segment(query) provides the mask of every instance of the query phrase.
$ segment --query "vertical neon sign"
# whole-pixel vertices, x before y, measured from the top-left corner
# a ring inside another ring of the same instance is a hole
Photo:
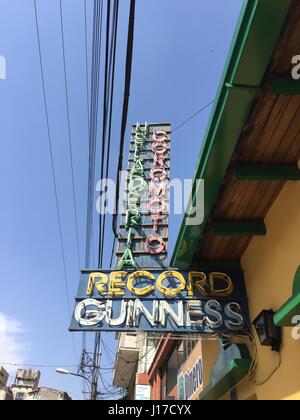
[[[122,216],[118,249],[117,254],[117,269],[131,269],[168,266],[167,256],[168,248],[169,199],[170,159],[170,124],[138,124],[133,127],[131,144],[129,156],[129,163],[126,189],[127,197],[126,201],[127,207]]]

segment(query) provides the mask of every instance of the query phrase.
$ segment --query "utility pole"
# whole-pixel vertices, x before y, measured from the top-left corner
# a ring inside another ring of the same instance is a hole
[[[102,333],[98,332],[95,335],[95,342],[93,360],[92,382],[91,396],[91,400],[98,400],[98,396],[100,396],[100,394],[98,391],[98,384],[100,372],[101,356],[102,356],[101,345],[101,334]]]
[[[101,346],[101,333],[97,332],[95,335],[94,350],[92,354],[87,351],[86,336],[83,337],[84,342],[80,366],[78,373],[87,378],[91,384],[90,389],[89,396],[90,394],[90,400],[96,400],[100,399],[101,394],[98,388],[99,379],[102,353]]]

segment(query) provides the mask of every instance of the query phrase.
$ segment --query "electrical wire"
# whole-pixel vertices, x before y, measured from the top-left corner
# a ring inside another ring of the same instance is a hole
[[[94,195],[95,173],[96,139],[97,135],[98,113],[100,67],[102,31],[103,1],[94,0],[93,31],[92,59],[91,80],[91,99],[89,100],[90,93],[89,88],[88,41],[87,16],[87,1],[84,0],[85,56],[86,87],[88,127],[89,149],[88,193],[87,202],[87,219],[86,242],[86,247],[85,266],[89,268],[91,260],[91,254],[94,262],[94,249],[93,226],[93,201]],[[83,331],[82,340],[82,345],[81,368],[84,374],[85,355],[87,346],[86,333]],[[83,381],[83,387],[85,392],[85,384]]]
[[[113,110],[114,100],[115,78],[116,55],[117,47],[118,29],[119,7],[119,0],[115,0],[114,4],[113,17],[112,31],[111,38],[110,57],[109,68],[109,88],[110,92],[107,107],[109,107],[109,101],[110,103],[109,115],[108,132],[107,148],[106,165],[106,172],[105,177],[106,181],[104,197],[104,203],[107,197],[108,187],[107,182],[109,174],[111,145],[112,125]],[[105,211],[104,213],[102,231],[102,239],[101,250],[100,267],[104,266],[103,265],[103,260],[105,244],[106,213]],[[112,261],[110,265],[112,267]]]
[[[84,23],[85,43],[85,65],[86,85],[87,106],[87,118],[88,134],[89,136],[90,124],[90,119],[89,98],[89,75],[88,54],[88,35],[87,14],[87,0],[84,0]]]
[[[54,189],[55,199],[57,218],[59,233],[61,252],[63,267],[65,285],[66,293],[67,305],[70,318],[71,316],[71,312],[70,297],[68,280],[67,275],[66,263],[64,246],[63,239],[61,219],[58,196],[56,174],[55,176],[54,159],[53,150],[49,116],[47,101],[43,62],[41,45],[40,34],[39,22],[38,17],[37,4],[36,0],[34,0],[34,4],[35,20],[37,37],[39,58],[40,67],[41,73],[42,87],[46,121],[47,129],[48,140],[49,152],[51,164],[51,170]],[[73,350],[74,352],[75,360],[77,360],[77,354],[75,342],[74,335],[72,335]]]
[[[172,134],[179,130],[181,128],[185,125],[192,120],[202,112],[205,110],[215,102],[215,100],[213,100],[206,105],[200,109],[190,117],[181,123],[177,126],[176,126],[174,130],[172,130]]]
[[[78,366],[76,365],[71,365],[63,364],[59,363],[54,365],[34,364],[30,363],[24,364],[8,363],[4,362],[0,362],[0,365],[6,366],[17,367],[22,367],[41,368],[47,368],[51,369],[56,368],[59,366],[65,368],[75,368]]]
[[[85,56],[85,65],[86,87],[86,91],[87,119],[87,125],[88,137],[89,139],[90,127],[90,93],[89,72],[88,55],[89,57],[88,42],[88,31],[87,10],[87,0],[84,0],[84,34]],[[93,230],[91,230],[91,251],[92,255],[93,265],[94,267],[94,245]]]
[[[123,361],[127,364],[129,365],[138,363],[139,362],[146,358],[156,347],[157,346],[152,346],[140,357],[136,360],[134,361],[129,361],[119,355],[119,359]],[[114,354],[114,357],[118,356],[116,355],[118,354],[114,352],[110,349],[109,349],[112,354]]]
[[[107,397],[110,397],[119,395],[122,393],[122,389],[119,387],[115,387],[109,384],[109,383],[105,377],[100,373],[100,379],[103,387],[106,392],[104,395]]]
[[[117,238],[114,236],[112,248],[110,263],[110,270],[113,266],[113,261],[115,254],[115,250]]]
[[[120,172],[122,171],[125,139],[125,135],[126,131],[128,114],[132,71],[133,51],[134,35],[135,25],[135,12],[136,0],[131,0],[130,2],[129,22],[128,29],[127,46],[126,59],[125,82],[124,98],[123,105],[122,118],[120,140],[119,155],[117,168],[116,185],[116,193],[115,208],[112,227],[113,231],[116,238],[118,237],[117,226],[119,207]]]
[[[91,76],[91,90],[90,111],[88,112],[89,120],[88,126],[89,132],[89,159],[88,182],[87,211],[86,246],[85,265],[89,268],[91,260],[91,250],[94,257],[93,246],[93,209],[94,193],[95,177],[96,159],[98,124],[99,88],[100,80],[100,68],[102,44],[103,3],[103,0],[94,0],[93,27],[92,61]],[[93,386],[91,392],[91,396],[97,394],[96,385],[98,381],[99,351],[97,344],[99,334],[95,335],[94,353],[91,359],[92,366],[86,365],[86,335],[84,332],[82,343],[82,353],[80,370],[84,373],[86,369],[91,369],[92,374]],[[86,59],[87,95],[87,106],[89,96],[88,65],[87,30],[87,5],[85,0],[84,8],[85,18],[85,37]]]
[[[95,169],[96,143],[98,127],[98,116],[99,94],[100,66],[102,39],[103,6],[103,0],[94,0],[93,34],[92,59],[91,82],[90,122],[89,125],[89,160],[88,183],[87,212],[86,246],[86,252],[85,263],[86,267],[90,266],[91,247],[93,223],[93,206],[94,196],[95,174]]]
[[[107,348],[105,343],[103,339],[102,342],[102,346],[106,354],[108,361],[109,359],[111,363],[114,364],[113,358],[112,357],[110,353]]]
[[[89,69],[88,58],[89,54],[88,49],[88,32],[87,9],[87,0],[84,0],[84,35],[85,57],[85,66],[86,88],[86,95],[87,117],[87,137],[89,142],[90,130],[90,102],[89,97],[90,93],[89,88]],[[87,333],[83,332],[82,337],[82,353],[85,351],[87,343],[86,340],[86,334]],[[83,387],[83,392],[87,391],[86,390],[86,384],[84,380],[82,381]],[[93,237],[92,235],[91,240],[93,246]],[[93,256],[94,255],[93,251],[93,247],[91,246]],[[87,256],[86,258],[85,264],[87,264]],[[86,243],[88,242],[86,239]],[[86,217],[89,218],[89,216]],[[87,249],[86,252],[87,254]]]
[[[69,95],[69,90],[67,76],[66,60],[65,41],[65,34],[63,18],[63,13],[62,0],[60,0],[60,16],[61,36],[63,57],[64,77],[65,95],[67,115],[68,131],[68,138],[70,159],[71,171],[72,189],[73,201],[75,224],[76,238],[77,250],[78,266],[80,271],[81,267],[80,260],[80,256],[79,233],[78,227],[77,204],[75,186],[74,166],[73,155],[72,141],[71,126],[70,118]]]
[[[108,385],[108,387],[107,386],[105,383],[104,377],[100,372],[100,379],[103,386],[103,387],[108,394],[112,393],[112,390],[111,390],[113,388],[110,384],[109,385],[107,381],[106,382]],[[108,388],[109,387],[112,388],[109,390]]]
[[[119,2],[115,0],[113,15],[111,37],[111,42],[109,43],[110,30],[111,0],[107,0],[106,37],[106,43],[104,71],[103,119],[102,132],[101,176],[101,184],[102,184],[105,167],[105,154],[107,154],[106,165],[106,172],[108,175],[109,167],[111,138],[112,118],[114,90],[115,67]],[[87,267],[90,259],[91,245],[91,238],[93,230],[92,212],[93,198],[93,192],[90,187],[94,185],[95,173],[95,161],[97,129],[93,124],[95,119],[91,110],[90,115],[90,130],[89,153],[89,183],[88,206],[87,229],[87,238],[86,255]],[[125,89],[121,133],[124,142],[127,120],[130,87],[133,45],[134,23],[135,0],[132,0],[130,6],[128,33],[128,43],[126,61]],[[102,205],[100,206],[99,233],[98,266],[100,267],[103,262],[105,225],[105,218],[102,218]],[[100,63],[101,52],[96,57],[93,53],[93,63]],[[96,99],[98,109],[98,91],[97,96],[91,99],[91,104],[95,104]],[[94,1],[94,18],[97,10],[97,0]],[[93,47],[95,44],[95,23],[94,25]],[[101,6],[101,21],[102,23],[103,6],[103,0]],[[100,333],[96,333],[96,340],[100,338]],[[97,87],[99,90],[99,76],[97,82]],[[108,134],[108,144],[107,141],[107,127],[109,127]],[[93,369],[93,376],[98,375]],[[91,98],[93,94],[93,86],[91,92]],[[99,366],[95,362],[93,366]],[[101,378],[101,372],[97,369]],[[92,74],[94,68],[92,64]],[[94,80],[92,76],[92,86]],[[100,202],[103,198],[101,194]],[[96,355],[96,349],[93,354]],[[101,34],[102,32],[102,24],[101,25]],[[100,191],[102,195],[102,187]]]
[[[108,100],[109,68],[109,62],[110,44],[109,40],[110,36],[110,26],[111,4],[111,0],[107,0],[107,7],[106,30],[106,39],[104,75],[104,84],[103,107],[103,112],[102,135],[102,147],[100,173],[100,201],[99,224],[99,236],[98,259],[98,267],[99,269],[102,265],[103,256],[101,254],[103,240],[102,235],[102,214],[103,194],[102,190],[103,186],[104,168],[105,162],[106,139],[108,106]]]
[[[255,385],[260,386],[265,385],[275,374],[280,368],[282,363],[281,355],[279,352],[278,355],[279,360],[277,365],[271,373],[262,381],[254,381]]]

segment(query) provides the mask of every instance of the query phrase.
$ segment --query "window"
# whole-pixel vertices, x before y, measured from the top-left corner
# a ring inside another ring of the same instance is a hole
[[[178,350],[177,345],[175,348],[168,358],[167,363],[167,393],[166,400],[170,400],[174,399],[174,389],[175,391],[177,385],[178,363]]]
[[[24,400],[24,398],[25,394],[23,393],[17,393],[16,396],[15,400]]]

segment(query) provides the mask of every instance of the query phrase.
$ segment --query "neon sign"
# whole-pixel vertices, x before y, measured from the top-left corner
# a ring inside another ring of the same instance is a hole
[[[169,173],[170,167],[168,163],[170,159],[170,125],[150,125],[146,123],[142,125],[137,123],[133,128],[129,159],[129,165],[125,193],[126,213],[121,216],[121,225],[118,252],[117,269],[135,269],[139,267],[160,266],[167,264],[169,199]]]
[[[80,283],[70,331],[97,331],[126,332],[141,330],[147,332],[213,333],[241,334],[248,329],[249,319],[246,292],[242,272],[225,273],[216,271],[209,272],[197,270],[183,271],[167,268],[169,207],[170,151],[170,124],[136,124],[133,128],[130,145],[128,173],[126,186],[127,198],[127,206],[122,213],[119,232],[116,270],[83,271]]]
[[[235,279],[228,273],[192,271],[186,272],[174,270],[161,270],[157,269],[149,271],[141,270],[131,271],[111,271],[83,272],[77,297],[71,329],[73,331],[135,331],[139,329],[146,331],[215,333],[241,333],[247,328],[248,320],[246,293],[242,276],[235,273]]]
[[[167,213],[168,209],[168,203],[166,199],[168,192],[167,184],[165,182],[167,178],[167,174],[164,157],[168,149],[167,141],[168,137],[167,133],[164,131],[155,131],[152,137],[153,141],[152,148],[154,155],[154,165],[150,172],[151,181],[149,187],[149,196],[148,209],[152,217],[154,235],[148,236],[146,243],[146,249],[152,254],[159,254],[165,250],[166,245],[163,239],[157,234],[158,230],[158,226],[161,219],[161,215]]]
[[[118,270],[124,267],[137,268],[137,264],[133,256],[132,246],[134,237],[134,229],[138,228],[142,217],[140,209],[140,205],[141,197],[147,186],[146,178],[143,165],[143,159],[141,156],[141,152],[148,138],[149,132],[149,128],[146,123],[144,128],[137,124],[134,140],[134,163],[132,168],[128,175],[128,208],[126,214],[126,222],[125,226],[127,231],[127,236],[126,249],[117,265]]]

